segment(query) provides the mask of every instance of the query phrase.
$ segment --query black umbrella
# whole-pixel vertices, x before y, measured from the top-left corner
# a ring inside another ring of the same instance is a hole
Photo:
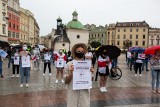
[[[118,57],[119,55],[120,57],[121,51],[117,46],[111,45],[104,45],[100,47],[97,51],[97,55],[99,55],[105,51],[106,55],[107,55],[111,58],[109,59],[114,59]]]
[[[1,41],[0,39],[0,46],[3,47],[9,47],[10,44],[8,42],[4,41]]]

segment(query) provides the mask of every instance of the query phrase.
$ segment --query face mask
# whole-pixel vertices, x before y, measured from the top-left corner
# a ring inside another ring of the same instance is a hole
[[[80,59],[84,57],[84,53],[80,52],[75,52],[75,56],[78,58],[80,58]]]
[[[23,50],[27,50],[27,47],[23,47]]]

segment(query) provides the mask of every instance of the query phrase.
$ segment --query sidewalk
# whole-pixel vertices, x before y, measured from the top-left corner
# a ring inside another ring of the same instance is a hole
[[[56,70],[54,66],[52,66],[52,76],[49,76],[48,71],[47,69],[46,74],[45,76],[42,75],[44,71],[40,70],[31,70],[31,75],[30,79],[29,88],[21,88],[19,87],[20,83],[20,79],[18,78],[11,78],[12,74],[12,73],[11,69],[7,69],[7,60],[5,60],[4,65],[4,77],[2,80],[0,77],[0,107],[54,107],[66,107],[67,90],[67,86],[59,82],[59,84],[55,84],[55,80]],[[118,65],[121,69],[123,73],[122,79],[118,80],[112,80],[108,77],[108,82],[106,86],[108,91],[107,93],[102,93],[99,91],[99,87],[98,82],[93,82],[93,87],[91,90],[91,107],[106,107],[110,106],[115,107],[141,107],[145,106],[152,107],[157,107],[160,103],[160,95],[151,93],[151,75],[149,70],[149,72],[143,71],[142,73],[142,77],[138,76],[134,76],[134,71],[129,71],[129,70],[125,62],[125,55],[122,54],[119,59],[119,61]],[[43,64],[40,66],[43,67]]]

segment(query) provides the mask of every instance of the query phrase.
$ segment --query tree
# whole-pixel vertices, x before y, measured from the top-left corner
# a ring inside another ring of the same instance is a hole
[[[130,40],[126,40],[124,43],[124,49],[127,49],[132,46],[132,42]]]
[[[90,43],[90,44],[92,48],[96,48],[102,45],[101,44],[99,41],[94,41]]]

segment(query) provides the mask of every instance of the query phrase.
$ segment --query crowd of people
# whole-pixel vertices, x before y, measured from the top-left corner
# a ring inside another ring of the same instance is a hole
[[[81,44],[75,44],[70,52],[66,52],[61,48],[56,52],[50,49],[46,48],[41,52],[39,51],[38,47],[34,46],[33,46],[31,50],[27,50],[27,45],[23,45],[22,48],[18,48],[10,47],[8,51],[7,50],[8,56],[8,68],[10,68],[10,64],[12,64],[12,68],[13,72],[12,78],[16,77],[18,78],[20,73],[21,80],[20,78],[20,85],[21,89],[24,85],[29,88],[29,82],[30,70],[34,68],[35,70],[39,70],[43,69],[40,66],[40,61],[42,61],[44,65],[43,70],[43,76],[47,75],[46,74],[46,69],[48,65],[48,67],[50,76],[52,75],[51,71],[51,66],[54,64],[56,68],[56,78],[55,83],[58,83],[60,79],[62,83],[68,84],[68,90],[67,107],[75,107],[75,105],[82,107],[90,107],[90,88],[81,90],[73,90],[73,70],[75,73],[75,61],[86,61],[90,62],[89,68],[91,77],[91,80],[93,80],[94,74],[94,67],[97,60],[97,71],[100,77],[99,82],[100,88],[100,92],[107,92],[107,88],[106,87],[108,75],[112,72],[109,71],[114,67],[117,66],[117,58],[113,59],[110,59],[110,58],[106,53],[107,50],[104,49],[101,53],[98,54],[98,56],[94,53],[96,52],[91,52],[91,48],[87,48],[85,44],[79,43]],[[150,61],[151,68],[150,66],[152,77],[152,92],[155,93],[160,93],[159,90],[160,67],[160,66],[160,50],[157,50],[154,55],[146,55],[141,52],[142,51],[132,52],[128,51],[126,54],[126,60],[128,67],[131,72],[133,68],[135,72],[136,77],[139,70],[139,76],[142,76],[142,72],[145,67],[146,71],[149,71],[148,64]],[[0,77],[3,78],[3,62],[4,58],[0,56]],[[76,97],[70,97],[74,95]],[[88,99],[86,100],[84,102],[84,99]],[[0,49],[3,50],[3,47]],[[33,65],[30,63],[33,62]],[[156,88],[155,86],[156,83]]]
[[[128,51],[126,54],[126,59],[127,65],[130,70],[131,71],[132,71],[132,67],[133,68],[135,72],[135,76],[137,76],[137,72],[139,71],[139,76],[142,76],[142,71],[145,69],[147,73],[149,70],[148,66],[150,63],[150,67],[152,79],[151,83],[152,87],[152,92],[154,93],[158,93],[160,94],[159,88],[160,82],[159,83],[160,79],[160,51],[159,49],[155,51],[154,55],[145,54],[141,51],[133,52]]]

